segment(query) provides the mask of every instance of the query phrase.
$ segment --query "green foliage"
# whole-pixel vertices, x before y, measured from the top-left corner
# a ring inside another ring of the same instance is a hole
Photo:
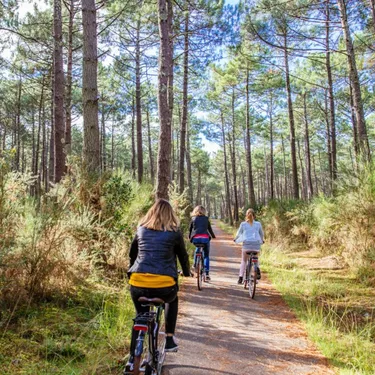
[[[285,242],[289,245],[300,246],[307,246],[312,249],[317,249],[325,254],[334,254],[338,256],[355,272],[360,280],[374,286],[375,278],[375,175],[373,166],[360,171],[356,175],[350,174],[345,175],[338,184],[336,196],[330,197],[318,196],[310,202],[299,202],[295,201],[283,202],[272,202],[263,210],[262,219],[267,237],[276,242]]]

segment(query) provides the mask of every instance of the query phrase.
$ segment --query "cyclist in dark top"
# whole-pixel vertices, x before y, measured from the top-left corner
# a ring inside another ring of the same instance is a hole
[[[206,215],[206,211],[204,207],[198,204],[194,209],[191,215],[192,218],[189,229],[189,238],[192,243],[203,243],[204,245],[203,249],[204,263],[206,275],[206,280],[210,280],[209,269],[210,264],[209,260],[210,242],[211,238],[216,238],[211,226],[209,219]]]
[[[128,272],[131,296],[136,309],[137,313],[148,311],[148,307],[144,307],[138,300],[142,295],[148,298],[162,298],[165,302],[166,342],[165,351],[177,351],[178,346],[174,339],[174,335],[178,312],[178,284],[177,257],[181,265],[184,276],[190,276],[189,258],[185,246],[183,236],[179,228],[179,221],[168,201],[159,198],[140,222],[130,249],[130,268]],[[134,338],[130,348],[130,359],[126,366],[128,370],[132,370],[136,335],[132,334]]]

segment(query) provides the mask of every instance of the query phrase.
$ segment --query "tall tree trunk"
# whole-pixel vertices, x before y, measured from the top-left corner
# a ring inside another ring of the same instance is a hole
[[[157,180],[156,194],[157,198],[169,199],[168,189],[170,181],[171,136],[171,128],[173,104],[173,38],[173,30],[172,25],[173,19],[172,0],[158,0],[158,16],[160,43],[159,56],[158,89],[158,104],[160,124],[159,146],[158,157]]]
[[[154,183],[155,178],[154,167],[153,154],[152,150],[151,133],[150,125],[149,112],[149,108],[147,108],[147,121],[148,139],[148,145],[149,157],[150,171],[150,175],[152,183]]]
[[[55,135],[54,124],[54,110],[53,112],[54,106],[54,83],[53,85],[54,75],[52,71],[51,76],[52,83],[51,86],[51,95],[50,118],[50,127],[48,136],[49,138],[49,144],[48,149],[49,147],[48,170],[48,179],[47,192],[49,188],[49,183],[54,182],[54,176],[55,170],[54,166],[55,156],[54,157],[55,151],[55,145],[54,147],[55,140],[54,133]]]
[[[66,107],[65,134],[65,146],[66,154],[70,156],[72,147],[71,143],[72,141],[71,137],[72,115],[72,82],[73,60],[73,38],[74,18],[76,13],[75,0],[70,0],[68,11],[69,13],[68,36],[67,66],[66,83],[66,90],[65,103]]]
[[[132,175],[135,180],[136,172],[136,155],[135,136],[135,132],[136,112],[136,106],[135,101],[133,96],[132,106],[132,110],[131,127],[131,142],[132,154],[131,163]]]
[[[107,167],[106,152],[106,134],[105,113],[105,107],[104,96],[102,93],[101,118],[101,140],[100,145],[101,143],[101,161],[102,171],[105,172]]]
[[[15,162],[16,171],[20,171],[21,146],[21,102],[22,86],[22,82],[20,78],[18,85],[17,104],[17,108],[15,132],[16,155]]]
[[[284,183],[284,190],[285,198],[288,198],[288,185],[287,176],[286,163],[285,146],[284,142],[284,138],[285,137],[281,136],[282,144],[283,161],[283,165]]]
[[[330,49],[330,0],[326,0],[326,66],[328,82],[329,109],[330,126],[331,152],[332,179],[337,180],[337,161],[336,138],[335,108],[334,100],[333,83],[331,67],[330,54],[331,54]]]
[[[140,33],[141,23],[139,18],[137,22],[136,35],[135,57],[136,67],[135,71],[136,75],[136,113],[137,135],[137,164],[138,178],[138,182],[141,183],[143,179],[143,154],[142,131],[142,122],[141,99],[141,85],[140,52]]]
[[[232,96],[232,150],[231,154],[232,158],[232,166],[233,180],[234,202],[234,220],[236,224],[239,220],[239,216],[238,195],[237,181],[236,164],[236,157],[235,152],[236,148],[235,143],[236,138],[235,129],[235,110],[234,106],[235,96],[234,88],[233,87]]]
[[[226,200],[227,214],[230,221],[230,225],[233,225],[233,218],[231,208],[230,195],[229,176],[227,159],[226,144],[225,130],[224,123],[224,117],[222,111],[221,113],[221,122],[222,138],[223,146],[224,162],[225,178],[226,196]]]
[[[306,94],[305,92],[303,96],[304,104],[304,118],[305,132],[304,136],[305,144],[305,161],[306,169],[307,191],[307,199],[311,199],[313,195],[313,187],[311,171],[311,155],[310,150],[309,131],[308,120],[307,109],[306,98]]]
[[[250,125],[250,106],[249,83],[249,66],[247,62],[246,81],[246,157],[247,167],[248,197],[250,206],[254,208],[256,207],[256,201],[255,197],[254,186],[252,166],[251,140]]]
[[[357,121],[353,99],[353,92],[351,80],[349,78],[350,84],[349,82],[350,95],[350,99],[351,117],[352,121],[353,139],[353,144],[355,152],[356,160],[360,154],[360,148],[358,130]]]
[[[287,43],[287,34],[285,31],[284,36],[284,57],[285,65],[286,87],[288,107],[288,111],[290,130],[290,142],[291,152],[292,172],[292,176],[293,198],[296,199],[300,198],[299,197],[298,171],[297,169],[296,144],[295,135],[295,128],[293,108],[291,90],[289,70],[288,50],[287,49],[288,44]]]
[[[303,163],[303,159],[302,159],[300,143],[299,139],[297,139],[297,145],[298,155],[300,163],[301,175],[301,197],[306,200],[307,194],[305,174]]]
[[[64,79],[63,60],[62,37],[62,17],[61,0],[54,0],[54,82],[54,105],[53,109],[54,115],[54,145],[55,149],[54,156],[54,182],[59,182],[63,177],[65,170],[65,154],[64,150],[65,136],[64,111]]]
[[[112,120],[111,133],[111,170],[113,171],[115,167],[115,150],[114,133],[114,126],[115,122],[113,121]],[[135,168],[133,171],[133,179],[135,176]]]
[[[188,113],[188,84],[189,54],[189,11],[187,8],[185,18],[184,53],[184,62],[183,85],[183,94],[182,115],[180,131],[180,145],[179,168],[179,191],[181,195],[184,191],[185,177],[185,144],[187,123]]]
[[[269,174],[267,158],[266,148],[264,145],[264,151],[263,149],[264,157],[264,163],[265,181],[265,187],[264,192],[265,198],[265,202],[266,204],[269,200],[270,196],[270,191]]]
[[[186,158],[187,172],[188,192],[189,196],[189,200],[193,205],[193,191],[192,172],[191,160],[190,147],[190,141],[189,130],[187,127],[186,151]]]
[[[269,109],[270,123],[270,199],[273,200],[274,198],[274,159],[273,138],[273,93],[271,90],[270,97],[270,105]]]
[[[97,33],[96,10],[95,0],[82,0],[82,14],[83,36],[83,69],[82,73],[83,77],[82,86],[83,114],[84,141],[83,148],[83,156],[85,164],[89,172],[98,173],[100,169],[100,153],[99,132],[98,109],[97,67]]]
[[[331,192],[333,187],[332,181],[333,183],[333,169],[332,160],[333,162],[332,154],[331,139],[332,141],[331,132],[330,120],[329,116],[328,99],[327,93],[326,92],[325,99],[325,114],[326,128],[327,138],[326,136],[327,142],[327,153],[328,157],[329,175],[330,179],[329,183]]]
[[[371,9],[372,21],[372,25],[374,29],[374,33],[375,31],[375,0],[369,0],[370,7]]]
[[[341,22],[346,44],[346,49],[347,53],[350,77],[353,91],[353,100],[359,137],[360,151],[364,160],[370,161],[370,152],[367,133],[361,93],[361,88],[356,64],[356,60],[354,48],[350,32],[347,16],[346,0],[337,0],[338,7],[340,11],[341,18]]]
[[[201,188],[202,185],[201,180],[201,171],[198,167],[197,187],[196,204],[197,205],[202,205]]]

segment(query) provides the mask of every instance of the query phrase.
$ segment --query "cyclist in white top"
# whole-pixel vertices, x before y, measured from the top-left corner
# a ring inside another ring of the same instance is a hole
[[[248,256],[250,256],[246,253],[250,251],[255,252],[259,252],[261,246],[264,242],[264,235],[261,223],[255,220],[255,213],[253,209],[249,208],[246,213],[246,221],[241,223],[233,242],[239,243],[243,242],[242,249],[242,259],[240,267],[239,275],[238,284],[242,284],[243,280],[243,276],[245,271],[246,263]],[[256,278],[260,279],[260,271],[258,266],[258,277]]]

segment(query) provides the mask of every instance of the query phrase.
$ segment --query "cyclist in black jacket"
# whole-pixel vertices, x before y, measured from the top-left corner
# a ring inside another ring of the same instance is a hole
[[[209,258],[210,246],[210,242],[211,238],[216,238],[211,226],[209,219],[206,215],[206,211],[204,207],[200,205],[197,205],[191,214],[192,218],[189,229],[189,238],[192,243],[203,243],[204,245],[203,249],[204,263],[206,275],[206,280],[210,280],[210,274],[209,276],[210,266]]]
[[[128,272],[131,296],[137,312],[145,312],[148,308],[143,306],[138,300],[142,295],[148,298],[162,298],[165,302],[166,344],[165,351],[177,351],[178,346],[174,339],[174,335],[178,312],[178,283],[177,258],[181,265],[184,276],[190,276],[189,257],[186,250],[183,236],[179,228],[179,221],[168,201],[159,198],[141,220],[129,252],[130,262],[130,268]],[[132,369],[134,352],[136,343],[132,341],[130,351],[130,358],[126,368]],[[135,334],[131,335],[136,338]]]

